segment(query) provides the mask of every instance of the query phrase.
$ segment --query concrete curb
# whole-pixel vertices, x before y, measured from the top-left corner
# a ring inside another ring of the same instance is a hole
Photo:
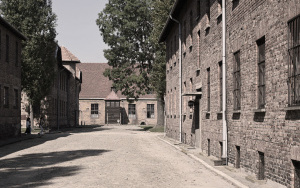
[[[185,153],[187,155],[193,159],[199,162],[208,169],[230,182],[234,185],[241,188],[249,188],[249,187],[245,185],[231,177],[224,173],[214,168],[210,165],[208,164],[204,161],[200,159],[194,155],[193,154]],[[171,146],[180,151],[183,152],[181,148],[163,139],[159,137],[157,137],[157,138]]]

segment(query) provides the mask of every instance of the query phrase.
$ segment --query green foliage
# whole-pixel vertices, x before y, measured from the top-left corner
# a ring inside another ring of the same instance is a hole
[[[55,62],[56,41],[55,43],[56,32],[55,28],[56,24],[56,16],[52,11],[52,0],[0,0],[0,7],[2,16],[28,39],[22,43],[22,88],[27,94],[31,103],[38,106],[40,102],[46,96],[48,95],[51,90],[55,76],[54,66],[56,61]]]
[[[151,18],[151,14],[152,0],[110,0],[103,11],[99,13],[99,17],[96,22],[98,26],[104,41],[110,48],[104,51],[104,55],[108,59],[108,63],[112,68],[105,71],[104,75],[113,81],[113,86],[118,90],[122,91],[122,93],[129,98],[137,98],[150,90],[150,83],[149,74],[152,69],[152,65],[154,57],[154,50],[152,44],[149,39],[153,26]]]

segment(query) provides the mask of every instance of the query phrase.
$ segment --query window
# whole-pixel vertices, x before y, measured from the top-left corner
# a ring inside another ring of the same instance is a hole
[[[240,51],[239,51],[235,53],[234,54],[234,70],[233,74],[234,78],[233,77],[234,85],[234,110],[240,110],[241,108],[241,83],[240,66]]]
[[[263,37],[263,38],[257,41],[258,51],[258,108],[261,109],[265,108],[265,37]]]
[[[191,44],[192,46],[193,36],[193,32],[192,34],[193,28],[193,13],[191,10],[190,15],[190,32],[191,40]]]
[[[14,98],[15,96],[14,104],[14,108],[18,108],[19,104],[19,94],[17,89],[14,89]]]
[[[239,5],[239,1],[241,0],[233,0],[232,3],[233,3],[232,6],[232,10],[233,10]]]
[[[240,168],[240,146],[236,146],[236,159],[235,168]]]
[[[0,29],[0,47],[2,43],[2,33]],[[2,56],[2,48],[0,48],[0,60]]]
[[[183,41],[185,45],[186,43],[186,21],[184,21],[183,26]]]
[[[3,99],[4,103],[4,107],[7,108],[9,107],[9,88],[8,87],[4,87],[4,101]]]
[[[211,111],[210,110],[210,68],[208,68],[207,71],[207,112]]]
[[[174,52],[176,56],[176,51],[177,49],[176,48],[177,38],[175,34],[174,39]]]
[[[97,114],[98,116],[99,112],[98,111],[99,107],[97,103],[93,104],[91,104],[91,114]]]
[[[219,99],[220,103],[220,111],[222,111],[223,101],[223,97],[222,99],[223,95],[222,94],[223,90],[222,85],[223,87],[223,82],[222,67],[222,61],[221,61],[217,64],[219,64],[219,91],[220,101]]]
[[[147,118],[154,118],[154,104],[147,104]]]
[[[171,59],[173,55],[173,44],[171,40],[170,45],[171,52],[170,50],[171,57],[170,55]]]
[[[208,20],[209,22],[210,20],[210,0],[206,0],[206,12]]]
[[[300,38],[299,40],[300,32],[300,28],[299,30],[300,22],[300,13],[297,17],[288,22],[288,53],[289,57],[288,68],[288,75],[289,95],[289,106],[296,106],[300,105]]]
[[[19,46],[18,42],[16,42],[16,46],[15,59],[16,57],[15,62],[15,66],[18,66],[19,64]]]
[[[134,119],[136,118],[136,104],[128,104],[128,110],[129,118]]]
[[[200,17],[200,0],[197,0],[197,19],[201,18]]]
[[[262,152],[258,152],[259,156],[259,161],[257,179],[260,180],[264,180],[265,178],[265,164],[264,153]]]
[[[9,62],[9,37],[10,36],[6,35],[6,62]]]

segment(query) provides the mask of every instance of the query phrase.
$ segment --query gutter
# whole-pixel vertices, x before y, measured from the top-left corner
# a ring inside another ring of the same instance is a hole
[[[225,162],[226,160],[226,166],[228,163],[228,140],[227,135],[228,137],[228,132],[226,116],[226,72],[226,3],[225,5],[226,1],[224,0],[222,0],[222,79],[222,114],[223,134],[223,149],[222,154],[223,152],[222,158]]]
[[[181,26],[180,22],[172,17],[171,14],[169,16],[171,20],[172,20],[178,24],[179,26],[179,44],[179,122],[179,139],[181,143],[182,141],[182,58],[181,53],[182,55],[181,40],[182,36],[181,31]]]

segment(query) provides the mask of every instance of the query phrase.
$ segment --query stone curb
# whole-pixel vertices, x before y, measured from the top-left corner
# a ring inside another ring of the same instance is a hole
[[[224,173],[216,169],[210,165],[208,164],[204,161],[200,159],[194,155],[193,154],[185,153],[187,155],[195,160],[199,162],[203,165],[208,169],[214,172],[218,175],[222,177],[233,184],[234,185],[241,188],[249,188],[249,187],[245,185],[231,177]],[[183,152],[181,148],[159,137],[157,137],[157,138],[171,146],[180,151]]]

